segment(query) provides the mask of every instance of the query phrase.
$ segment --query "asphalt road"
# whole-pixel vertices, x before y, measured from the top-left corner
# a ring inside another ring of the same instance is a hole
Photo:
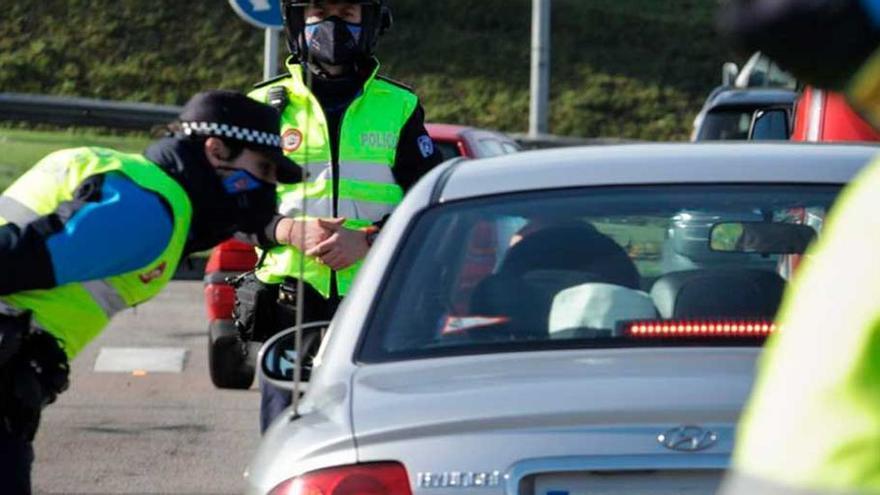
[[[214,388],[207,373],[206,324],[200,282],[173,282],[162,294],[147,304],[117,316],[109,328],[74,360],[71,381],[71,388],[46,410],[35,444],[34,488],[37,493],[58,494],[212,494],[242,493],[242,474],[259,441],[258,422],[259,394],[255,391],[222,391]],[[94,372],[100,352],[122,347],[144,349],[167,348],[186,351],[181,373]]]

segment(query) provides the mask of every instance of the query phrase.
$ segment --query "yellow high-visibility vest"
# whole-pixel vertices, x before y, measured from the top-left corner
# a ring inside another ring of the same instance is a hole
[[[64,285],[46,290],[31,290],[0,297],[1,301],[15,308],[32,311],[35,323],[58,339],[68,358],[72,358],[106,326],[113,315],[122,310],[144,302],[159,293],[175,273],[186,243],[192,216],[191,203],[184,189],[158,166],[140,155],[127,154],[101,148],[80,148],[60,151],[47,156],[10,186],[0,197],[0,225],[11,223],[22,225],[53,212],[61,203],[72,200],[77,187],[88,177],[111,172],[121,173],[138,185],[161,196],[171,208],[173,215],[173,232],[167,247],[158,257],[139,269],[104,279]]]
[[[404,88],[376,77],[378,66],[364,85],[362,92],[348,107],[340,125],[338,168],[338,196],[333,198],[332,155],[327,120],[319,103],[305,83],[302,65],[288,64],[290,75],[258,88],[249,95],[258,101],[268,102],[270,88],[281,87],[287,92],[288,103],[282,114],[282,134],[285,153],[304,169],[304,182],[293,185],[280,185],[278,191],[280,212],[289,217],[304,219],[344,217],[346,228],[357,229],[366,227],[390,214],[403,198],[403,190],[395,181],[392,171],[396,158],[399,136],[418,105],[417,96]],[[303,279],[325,297],[329,297],[333,271],[312,257],[305,256],[295,247],[285,246],[269,250],[257,272],[258,278],[266,283],[278,284],[286,277],[300,277],[301,260],[304,264]],[[358,263],[335,273],[339,294],[345,295],[362,263]]]

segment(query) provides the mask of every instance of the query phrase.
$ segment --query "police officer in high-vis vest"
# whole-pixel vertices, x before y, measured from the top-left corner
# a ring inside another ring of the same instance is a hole
[[[288,44],[292,54],[287,63],[288,74],[259,84],[250,96],[282,110],[281,126],[283,151],[306,171],[303,184],[279,187],[279,212],[295,220],[287,238],[292,246],[266,251],[255,274],[262,283],[281,288],[282,297],[292,302],[297,278],[303,280],[304,322],[330,319],[347,291],[378,231],[411,186],[442,159],[424,127],[424,111],[412,89],[380,75],[378,61],[372,56],[379,37],[392,26],[391,12],[384,0],[320,1],[282,0]],[[261,426],[264,430],[272,419],[290,403],[290,394],[261,382],[262,395]],[[295,314],[281,310],[268,329],[255,329],[264,336],[293,325]]]
[[[847,494],[880,493],[880,161],[867,168],[839,197],[823,230],[823,235],[797,273],[779,314],[780,332],[770,340],[759,364],[757,382],[738,428],[731,472],[724,485],[722,494]],[[880,129],[880,0],[736,0],[724,13],[721,27],[746,51],[761,50],[805,83],[846,93],[852,104],[876,127]]]
[[[41,409],[67,388],[69,362],[102,331],[115,314],[151,299],[170,281],[183,255],[205,249],[239,231],[272,246],[275,237],[265,231],[276,212],[275,182],[298,182],[302,171],[281,153],[278,111],[236,92],[209,91],[192,97],[167,137],[152,144],[142,156],[101,148],[66,149],[48,155],[11,185],[0,197],[0,493],[14,495],[30,493],[30,468],[33,461],[32,441],[38,427]]]

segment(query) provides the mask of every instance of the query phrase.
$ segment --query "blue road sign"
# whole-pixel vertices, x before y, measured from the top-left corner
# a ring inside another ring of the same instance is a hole
[[[283,29],[283,23],[280,0],[229,0],[229,3],[236,13],[246,21],[255,26],[266,29]]]

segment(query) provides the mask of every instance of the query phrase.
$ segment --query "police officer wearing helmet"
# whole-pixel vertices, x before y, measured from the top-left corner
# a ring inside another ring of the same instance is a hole
[[[800,267],[778,315],[781,331],[769,341],[759,364],[757,381],[739,425],[731,471],[720,493],[726,494],[843,494],[880,493],[880,256],[877,251],[880,244],[880,161],[865,169],[839,197],[810,256]],[[845,93],[853,105],[876,127],[880,129],[880,0],[736,0],[724,11],[721,28],[745,51],[761,50],[804,82]]]
[[[318,1],[282,0],[288,45],[292,54],[287,63],[288,74],[258,85],[250,96],[282,110],[281,128],[285,153],[306,170],[303,184],[279,187],[279,214],[295,220],[285,239],[290,246],[264,252],[255,276],[267,291],[280,294],[281,301],[295,302],[298,278],[303,283],[303,322],[330,320],[350,285],[381,226],[416,181],[442,160],[424,126],[424,112],[413,90],[379,74],[379,63],[373,55],[378,39],[392,24],[391,10],[384,0]],[[285,302],[266,319],[241,318],[243,314],[266,312],[238,297],[236,315],[242,330],[260,340],[296,323],[295,308]],[[261,429],[290,404],[290,393],[265,383],[261,383]],[[249,329],[243,320],[254,321]]]
[[[142,156],[101,148],[77,148],[50,153],[0,195],[0,493],[15,495],[31,493],[30,472],[33,456],[32,441],[38,428],[42,408],[68,387],[69,361],[103,330],[116,313],[152,298],[170,281],[183,255],[209,247],[239,231],[272,246],[275,234],[265,231],[275,215],[275,182],[299,182],[302,171],[281,153],[278,111],[241,94],[227,91],[211,91],[195,95],[185,107],[171,134],[151,145]]]

